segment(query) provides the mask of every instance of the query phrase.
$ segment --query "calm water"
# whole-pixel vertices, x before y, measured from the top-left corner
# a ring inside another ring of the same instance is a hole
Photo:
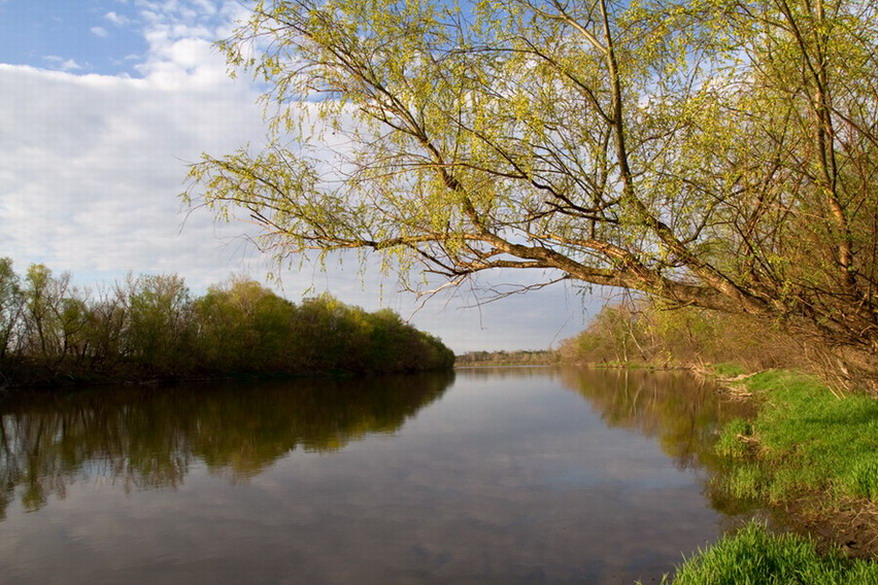
[[[680,560],[733,524],[733,508],[709,490],[710,459],[706,448],[717,422],[735,409],[684,375],[515,368],[459,371],[452,375],[180,387],[98,390],[65,396],[6,399],[0,406],[0,582],[4,584],[299,584],[308,585],[503,584],[624,584],[656,582]]]

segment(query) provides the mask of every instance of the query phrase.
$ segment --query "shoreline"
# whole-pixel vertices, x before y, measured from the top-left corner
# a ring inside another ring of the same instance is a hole
[[[869,455],[869,449],[878,449],[878,428],[871,424],[878,412],[878,402],[868,395],[850,394],[840,398],[814,376],[791,370],[767,370],[762,372],[717,379],[722,388],[736,398],[755,402],[757,415],[745,428],[734,421],[722,429],[716,449],[738,475],[730,487],[753,499],[784,518],[785,523],[811,536],[821,551],[826,552],[839,547],[847,557],[878,560],[878,473],[878,455]]]
[[[723,479],[730,494],[758,504],[792,531],[773,532],[753,521],[735,534],[726,535],[714,544],[689,556],[676,569],[674,579],[662,579],[663,585],[702,585],[793,582],[805,585],[878,583],[878,455],[874,454],[878,443],[878,402],[870,396],[853,394],[840,398],[813,376],[790,370],[773,370],[731,377],[711,376],[735,398],[756,402],[756,414],[752,421],[736,420],[721,428],[715,449],[728,465]]]

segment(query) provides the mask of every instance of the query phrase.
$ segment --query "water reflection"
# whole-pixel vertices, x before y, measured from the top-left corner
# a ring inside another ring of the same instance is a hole
[[[28,511],[42,507],[51,495],[64,498],[68,484],[90,476],[103,476],[125,490],[180,486],[194,461],[203,462],[212,473],[223,473],[236,480],[258,474],[279,458],[296,449],[320,452],[334,451],[370,433],[393,433],[420,409],[438,398],[453,380],[453,373],[360,379],[320,379],[248,384],[221,383],[171,387],[125,387],[56,395],[9,397],[0,406],[0,519],[9,505],[17,496]]]
[[[636,430],[646,436],[657,438],[664,451],[676,460],[682,469],[708,465],[714,461],[711,445],[718,426],[732,418],[750,416],[752,407],[742,402],[719,399],[714,383],[698,379],[685,372],[675,371],[607,370],[570,369],[562,371],[564,385],[584,396],[609,426]]]
[[[680,371],[653,371],[618,369],[601,370],[587,369],[566,369],[561,372],[564,385],[583,396],[609,426],[630,429],[657,440],[663,451],[672,458],[680,469],[691,469],[707,472],[704,479],[705,493],[713,509],[731,517],[753,511],[753,503],[732,497],[717,478],[727,471],[728,462],[719,458],[713,448],[718,429],[725,423],[735,418],[753,418],[755,411],[753,403],[723,398],[718,394],[716,384]]]
[[[718,401],[714,391],[681,374],[529,368],[460,370],[454,378],[432,376],[209,387],[126,389],[1,403],[0,471],[7,519],[0,525],[0,582],[21,585],[56,583],[75,585],[208,582],[213,584],[272,583],[465,585],[548,583],[611,585],[658,579],[687,553],[720,535],[725,520],[705,498],[704,469],[712,467],[709,448],[714,427],[738,407]],[[76,563],[75,575],[63,561]]]

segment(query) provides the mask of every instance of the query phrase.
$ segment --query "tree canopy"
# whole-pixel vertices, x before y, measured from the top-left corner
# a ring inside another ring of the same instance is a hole
[[[282,259],[305,251],[374,250],[405,274],[416,264],[455,283],[477,272],[499,269],[552,269],[557,278],[639,290],[671,303],[765,317],[822,341],[825,347],[854,349],[874,366],[878,347],[878,305],[875,298],[878,221],[878,5],[868,0],[486,0],[454,3],[443,0],[267,0],[253,3],[251,17],[220,45],[234,70],[250,70],[267,88],[263,98],[271,127],[266,148],[204,158],[192,168],[186,200],[212,208],[220,218],[242,210],[265,229],[262,244]]]
[[[413,327],[388,308],[372,312],[344,304],[327,294],[295,304],[254,281],[236,276],[224,284],[211,286],[203,296],[193,297],[183,278],[176,275],[140,275],[94,293],[72,286],[70,273],[55,274],[43,264],[30,265],[23,280],[14,272],[10,258],[0,258],[0,393],[10,387],[96,382],[217,377],[241,374],[274,375],[327,373],[331,372],[380,373],[451,369],[455,354],[437,338]]]

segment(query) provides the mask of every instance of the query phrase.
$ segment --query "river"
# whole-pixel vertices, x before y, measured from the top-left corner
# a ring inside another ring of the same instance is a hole
[[[188,584],[425,585],[611,584],[656,583],[683,558],[741,522],[741,510],[710,487],[717,466],[709,450],[718,423],[739,413],[740,406],[720,399],[712,388],[681,373],[538,368],[462,369],[453,374],[89,389],[71,393],[6,397],[0,406],[0,583],[6,585]]]

